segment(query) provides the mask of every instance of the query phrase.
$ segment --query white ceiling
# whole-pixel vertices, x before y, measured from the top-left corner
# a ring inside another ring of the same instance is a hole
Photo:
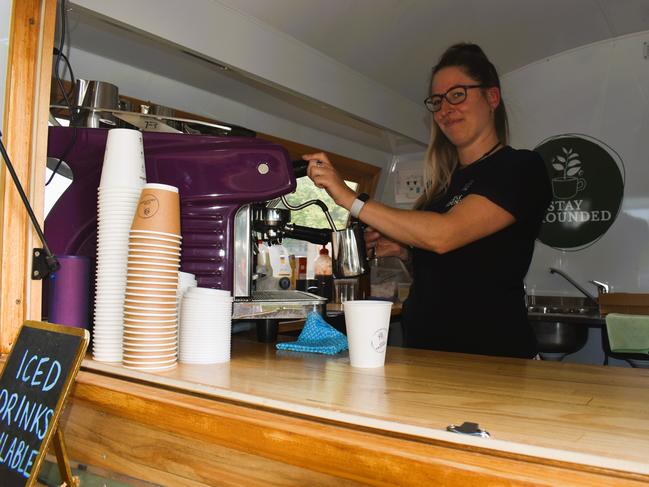
[[[183,0],[71,0],[70,41],[74,47],[153,72],[257,108],[300,124],[392,154],[415,152],[425,147],[430,119],[421,102],[427,95],[430,70],[444,49],[455,42],[468,41],[480,43],[502,75],[533,62],[590,43],[649,29],[649,0]],[[231,70],[223,72],[215,63],[226,65]]]
[[[502,74],[563,51],[604,39],[649,29],[649,0],[213,0],[254,18],[298,40],[373,79],[418,104],[425,98],[430,70],[444,49],[453,43],[461,41],[475,42],[482,46]]]

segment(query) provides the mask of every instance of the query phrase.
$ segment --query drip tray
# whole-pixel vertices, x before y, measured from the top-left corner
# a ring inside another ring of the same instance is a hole
[[[313,294],[301,291],[259,291],[248,297],[236,297],[233,304],[233,312],[232,319],[305,319],[310,312],[315,311],[324,315],[327,299]]]

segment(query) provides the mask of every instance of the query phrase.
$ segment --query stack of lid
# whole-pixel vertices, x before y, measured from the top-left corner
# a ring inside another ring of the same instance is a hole
[[[179,283],[177,293],[178,311],[178,315],[180,318],[182,299],[184,295],[187,290],[193,287],[197,287],[197,280],[194,274],[189,273],[180,271],[179,274]]]
[[[129,232],[142,187],[146,181],[145,166],[141,131],[126,129],[111,129],[108,134],[98,194],[98,229],[95,303],[94,307],[93,356],[95,360],[109,362],[120,362],[122,357],[123,308],[126,279]]]
[[[201,364],[221,363],[230,361],[231,343],[231,327],[232,305],[233,299],[229,291],[198,287],[191,287],[184,293],[180,317],[179,342],[179,360],[184,363]]]
[[[178,279],[181,245],[179,201],[178,188],[161,184],[146,184],[142,191],[132,225],[128,245],[128,268],[124,306],[123,361],[124,366],[144,370],[162,370],[174,367],[177,362],[177,303]]]

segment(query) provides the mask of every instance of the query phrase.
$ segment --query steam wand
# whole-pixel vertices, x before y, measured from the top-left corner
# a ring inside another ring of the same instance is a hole
[[[285,195],[282,195],[281,198],[282,203],[290,210],[300,210],[308,206],[315,204],[317,205],[322,209],[333,232],[337,232],[337,229],[333,220],[325,203],[320,200],[316,199],[310,200],[306,202],[299,205],[291,205],[286,199]]]
[[[43,249],[33,249],[33,255],[34,261],[32,275],[32,279],[43,279],[51,273],[56,272],[60,267],[59,263],[48,247],[45,237],[22,187],[2,140],[2,134],[0,131],[0,152],[5,161],[8,170],[35,229],[43,245]],[[40,250],[43,250],[45,254],[44,260],[45,266],[36,266],[36,261],[42,261]]]

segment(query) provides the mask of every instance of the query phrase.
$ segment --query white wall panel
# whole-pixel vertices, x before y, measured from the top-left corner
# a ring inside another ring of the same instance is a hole
[[[533,263],[527,278],[528,288],[532,293],[579,295],[577,291],[559,277],[548,273],[548,266],[560,267],[584,285],[590,279],[607,280],[616,291],[649,291],[649,61],[643,57],[643,42],[649,42],[649,31],[586,46],[526,66],[503,77],[504,96],[508,106],[512,131],[512,146],[532,148],[548,137],[566,133],[585,134],[604,142],[619,154],[625,167],[626,177],[623,203],[618,217],[606,234],[591,246],[579,251],[561,251],[538,242]]]

